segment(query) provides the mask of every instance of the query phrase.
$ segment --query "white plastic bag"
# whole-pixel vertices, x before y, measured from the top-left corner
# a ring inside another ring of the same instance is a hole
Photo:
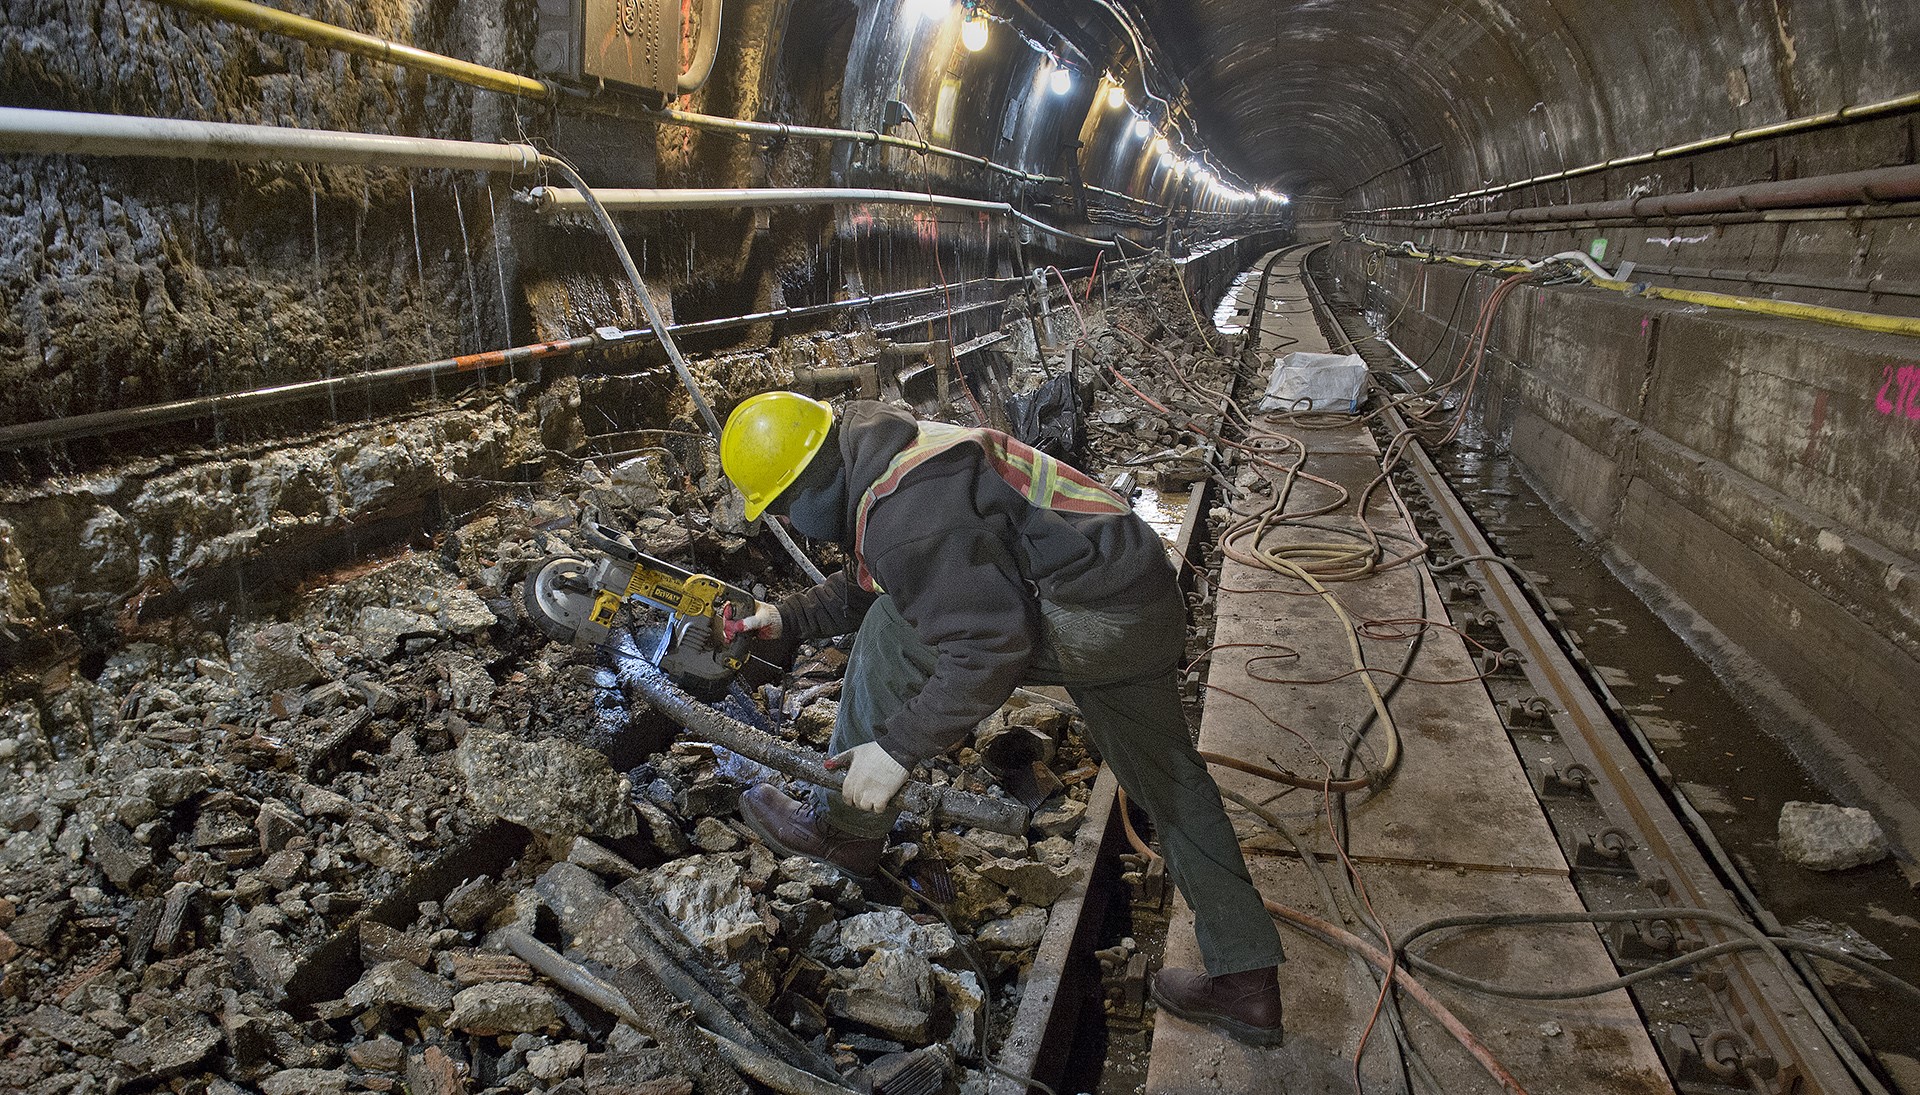
[[[1355,413],[1364,397],[1369,377],[1368,369],[1359,355],[1339,355],[1294,351],[1277,359],[1259,408],[1260,412],[1285,411]]]

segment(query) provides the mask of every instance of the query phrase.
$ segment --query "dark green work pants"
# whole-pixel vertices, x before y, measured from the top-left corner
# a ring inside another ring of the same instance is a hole
[[[1090,737],[1130,800],[1140,805],[1154,822],[1170,876],[1195,912],[1197,940],[1209,974],[1219,975],[1276,965],[1284,957],[1275,925],[1255,890],[1216,785],[1189,738],[1178,692],[1177,673],[1184,642],[1184,609],[1176,590],[1150,608],[1116,612],[1042,604],[1042,637],[1027,675],[1031,683],[1063,685],[1078,705]],[[847,667],[831,749],[836,754],[874,739],[874,730],[918,693],[935,668],[938,652],[920,641],[888,596],[883,596],[866,612]],[[844,802],[837,793],[825,793],[827,820],[842,831],[878,836],[891,830],[896,815],[863,812]]]

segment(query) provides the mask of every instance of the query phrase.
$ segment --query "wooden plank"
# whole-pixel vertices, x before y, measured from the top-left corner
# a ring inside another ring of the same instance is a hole
[[[1353,1055],[1374,1005],[1377,989],[1353,973],[1344,953],[1289,930],[1289,960],[1280,970],[1288,1020],[1287,1044],[1271,1050],[1246,1047],[1159,1011],[1145,1091],[1148,1095],[1218,1095],[1222,1093],[1351,1093]],[[1472,996],[1430,979],[1425,983],[1485,1043],[1533,1095],[1599,1092],[1621,1095],[1672,1091],[1630,998],[1621,990],[1581,1001],[1519,1002]],[[1528,910],[1577,910],[1581,906],[1568,881],[1550,876],[1468,872],[1382,865],[1362,869],[1374,907],[1392,931],[1441,915]],[[1422,953],[1482,979],[1527,986],[1584,984],[1610,980],[1615,972],[1598,935],[1585,925],[1553,929],[1481,933],[1431,947]],[[1404,1007],[1413,1042],[1450,1095],[1500,1091],[1480,1066],[1414,1005]],[[1255,881],[1270,897],[1324,919],[1331,919],[1303,865],[1296,860],[1260,856],[1252,865]],[[1391,1038],[1382,1019],[1362,1060],[1362,1077],[1368,1091],[1390,1091]],[[1181,905],[1168,935],[1167,966],[1197,966],[1190,911]]]

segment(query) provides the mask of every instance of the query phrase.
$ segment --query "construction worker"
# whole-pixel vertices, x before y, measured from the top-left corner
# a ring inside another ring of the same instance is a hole
[[[890,804],[914,767],[957,746],[1024,681],[1064,685],[1079,706],[1088,734],[1126,792],[1154,821],[1171,876],[1191,907],[1207,972],[1161,970],[1152,993],[1165,1010],[1255,1044],[1278,1044],[1282,1034],[1277,967],[1284,957],[1275,927],[1252,882],[1216,786],[1189,739],[1175,678],[1185,643],[1184,604],[1162,541],[1120,498],[1085,475],[996,431],[925,422],[881,402],[853,402],[837,420],[830,406],[791,392],[751,396],[732,412],[720,440],[723,469],[746,498],[746,516],[779,515],[803,536],[841,545],[849,567],[777,606],[762,602],[744,623],[765,638],[793,641],[855,633],[831,742],[835,765],[847,768],[843,789],[802,802],[765,783],[742,795],[741,818],[773,848],[837,866],[856,878],[873,876],[898,812]]]

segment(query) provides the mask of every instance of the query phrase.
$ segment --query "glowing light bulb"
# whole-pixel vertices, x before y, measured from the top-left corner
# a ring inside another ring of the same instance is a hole
[[[966,49],[972,52],[979,52],[985,47],[989,39],[990,21],[985,12],[976,8],[967,18],[961,27],[961,40]]]
[[[1118,84],[1113,84],[1108,89],[1106,100],[1108,108],[1117,110],[1126,106],[1126,100],[1124,88]]]
[[[1071,90],[1072,84],[1071,70],[1064,66],[1056,67],[1050,78],[1050,86],[1053,93],[1057,95],[1065,95]]]
[[[1290,200],[1289,196],[1285,194],[1279,194],[1277,197],[1277,202],[1282,205],[1289,204]]]
[[[1170,147],[1168,139],[1165,135],[1157,135],[1152,143],[1152,149],[1155,153],[1166,154]]]
[[[1136,117],[1132,127],[1133,136],[1138,139],[1144,139],[1151,131],[1151,124],[1143,117]]]

